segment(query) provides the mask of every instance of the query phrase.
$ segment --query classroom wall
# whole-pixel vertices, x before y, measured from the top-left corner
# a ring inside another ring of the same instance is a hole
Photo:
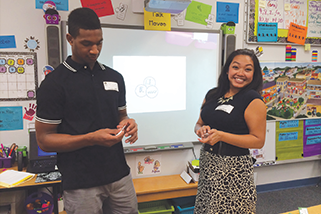
[[[39,41],[40,50],[36,50],[38,61],[37,67],[38,69],[39,82],[44,76],[42,70],[46,64],[45,49],[45,22],[43,18],[44,12],[40,9],[35,9],[35,0],[9,0],[0,0],[0,35],[15,35],[17,48],[5,49],[0,49],[0,52],[23,52],[27,51],[24,46],[24,40],[32,36],[36,37]],[[266,184],[317,177],[321,175],[321,168],[320,160],[310,160],[301,162],[273,165],[275,166],[259,167],[255,168],[257,185]],[[194,151],[190,150],[179,150],[150,153],[154,155],[160,155],[162,159],[162,170],[160,175],[180,174],[186,167],[186,162],[194,158],[194,154],[199,157],[200,144],[196,144]],[[121,3],[128,5],[128,10],[124,21],[118,19],[114,16],[102,17],[101,23],[135,25],[143,25],[143,14],[136,13],[132,13],[132,2],[135,0],[111,0],[115,9]],[[15,131],[0,131],[0,141],[9,146],[13,141],[20,145],[24,145],[28,146],[28,129],[34,127],[34,121],[23,120],[23,130]],[[239,3],[239,22],[236,26],[235,35],[236,33],[236,48],[241,48],[245,47],[255,49],[257,45],[253,44],[249,45],[244,42],[246,26],[244,24],[246,1],[228,0],[224,0],[227,2]],[[285,45],[272,45],[262,45],[264,53],[259,59],[263,61],[284,61],[285,55]],[[126,154],[126,158],[132,170],[132,174],[134,178],[144,177],[136,173],[136,163],[137,157],[146,154],[138,153],[136,154]],[[22,106],[28,108],[30,103],[36,103],[33,99],[32,101],[1,101],[0,106]],[[311,61],[311,54],[305,52],[303,47],[297,47],[297,59],[301,61]],[[181,27],[186,28],[205,29],[206,26],[187,21],[185,21],[185,25]],[[80,0],[69,0],[69,10],[76,8],[81,6]],[[210,0],[198,0],[200,2],[212,5],[212,13],[216,14],[216,1]],[[59,11],[62,20],[66,20],[69,12],[65,11]],[[172,16],[172,27],[180,27]],[[215,23],[213,28],[219,30],[221,23]],[[273,143],[274,139],[266,139],[266,143]],[[317,51],[321,52],[321,47],[316,47]]]
[[[297,160],[291,160],[283,162],[281,161],[275,165],[271,166],[255,167],[256,176],[256,181],[258,185],[267,184],[305,179],[320,177],[321,173],[321,165],[320,156],[316,157],[305,158]],[[246,43],[247,39],[246,35],[247,31],[247,22],[245,21],[243,25],[244,30],[242,35],[244,39],[243,46],[245,48],[254,49],[258,46],[261,46],[263,49],[263,55],[259,57],[260,62],[285,62],[285,48],[286,44],[272,43],[265,44],[259,43]],[[295,44],[290,44],[297,49],[296,62],[311,62],[312,56],[312,50],[318,50],[319,54],[321,51],[321,46],[311,45],[311,50],[306,51],[304,46]],[[267,138],[265,144],[275,143],[275,138],[268,138],[272,135],[267,133]],[[268,125],[271,125],[276,122],[270,121],[269,120]],[[318,62],[321,62],[321,57],[318,55]],[[248,19],[247,14],[244,14],[247,21]]]

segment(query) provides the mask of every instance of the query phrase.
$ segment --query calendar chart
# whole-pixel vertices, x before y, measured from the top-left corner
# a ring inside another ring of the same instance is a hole
[[[32,52],[0,52],[0,101],[7,101],[30,100],[34,100],[36,97],[36,91],[38,87],[37,62],[37,57],[36,53]]]

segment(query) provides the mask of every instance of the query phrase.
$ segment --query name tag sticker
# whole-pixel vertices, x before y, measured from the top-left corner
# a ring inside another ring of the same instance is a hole
[[[103,82],[105,90],[110,90],[119,91],[118,86],[119,85],[115,82],[111,82],[105,81]]]
[[[220,110],[225,112],[229,114],[231,113],[231,112],[234,108],[234,106],[228,105],[222,105],[218,106],[215,110]]]

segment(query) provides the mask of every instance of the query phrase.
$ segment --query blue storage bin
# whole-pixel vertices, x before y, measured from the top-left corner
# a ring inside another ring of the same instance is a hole
[[[193,196],[190,196],[192,197],[185,197],[172,199],[172,203],[174,204],[175,208],[175,213],[178,214],[193,214],[194,212],[195,198],[197,197]]]

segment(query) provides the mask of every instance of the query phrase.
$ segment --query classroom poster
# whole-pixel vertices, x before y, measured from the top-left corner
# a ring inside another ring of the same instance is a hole
[[[216,23],[217,22],[227,22],[231,21],[237,24],[238,23],[239,9],[239,3],[218,2],[217,2]]]
[[[33,52],[0,52],[0,101],[8,101],[31,100],[35,100],[36,96],[36,91],[38,87],[37,61],[37,54]]]
[[[5,107],[0,107],[0,131],[18,130],[22,130],[23,128],[22,110],[22,106],[9,106]]]
[[[321,154],[321,119],[313,119],[311,120],[305,120],[304,125],[304,130],[303,153],[304,157],[319,155]]]
[[[258,22],[278,23],[278,28],[283,29],[289,29],[291,22],[300,25],[307,25],[307,0],[283,1],[285,0],[274,0],[272,1],[260,1],[258,12]]]
[[[146,155],[138,156],[136,156],[136,174],[137,176],[146,175],[151,175],[160,174],[161,172],[161,168],[162,164],[161,159],[161,155],[147,154]]]
[[[288,120],[301,118],[310,119],[321,118],[321,63],[307,62],[288,62],[272,63],[261,62],[261,66],[263,74],[263,83],[262,98],[267,107],[267,120]]]
[[[56,7],[57,10],[68,11],[69,9],[69,0],[50,0],[55,3]],[[35,5],[36,9],[43,9],[43,4],[47,2],[47,0],[35,0]]]
[[[96,13],[98,17],[102,17],[112,15],[114,15],[114,11],[113,6],[111,0],[81,0],[82,7],[87,7],[93,9]]]
[[[258,37],[257,37],[259,42],[276,42],[277,40],[277,36],[278,30],[277,32],[278,27],[277,23],[258,23]]]
[[[6,36],[0,36],[0,49],[11,48],[16,48],[15,36],[13,35],[8,35]]]
[[[145,30],[149,30],[170,31],[171,29],[171,14],[169,13],[156,12],[152,12],[146,11],[144,8],[144,28]]]
[[[290,26],[290,22],[298,25],[307,27],[308,29],[306,36],[305,44],[321,44],[321,0],[252,0],[248,0],[248,13],[247,26],[248,30],[247,35],[247,41],[251,43],[255,43],[260,42],[258,39],[258,23],[262,22],[273,23],[278,23],[278,32],[277,43],[282,43],[287,44],[291,42],[287,41],[288,37],[288,33]]]
[[[284,25],[284,29],[289,29],[290,27],[290,23],[294,23],[298,25],[301,25],[306,26],[307,22],[307,0],[298,0],[292,1],[294,0],[289,0],[288,3],[289,8],[288,10],[284,10],[284,18],[285,22]]]
[[[276,124],[276,161],[295,159],[303,158],[303,120],[291,120],[289,121],[277,121]]]
[[[307,27],[301,25],[297,25],[297,24],[291,22],[290,25],[287,38],[287,41],[298,44],[302,45],[306,44],[305,43],[307,32]]]
[[[309,20],[308,24],[308,28],[307,37],[315,37],[320,38],[321,36],[321,17],[320,13],[321,9],[321,1],[309,1],[309,7],[308,20]]]
[[[273,1],[262,1],[260,5],[258,7],[258,22],[266,22],[271,23],[269,22],[274,22],[278,24],[278,28],[284,28],[284,18],[283,14],[284,8],[283,0],[277,0]]]
[[[210,5],[195,1],[192,1],[189,5],[186,10],[185,20],[193,22],[204,25],[207,25],[208,23],[206,21],[211,13],[212,7],[211,5]]]

